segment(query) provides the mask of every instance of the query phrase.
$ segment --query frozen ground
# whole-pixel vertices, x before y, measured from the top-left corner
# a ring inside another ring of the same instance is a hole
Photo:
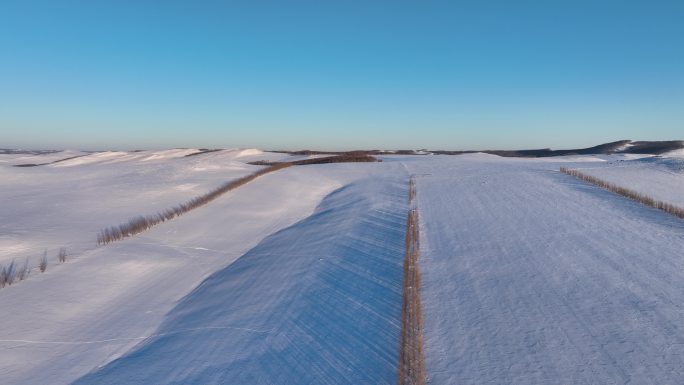
[[[144,384],[370,384],[395,383],[399,345],[402,265],[408,175],[415,174],[421,229],[421,275],[427,377],[430,384],[684,383],[684,348],[684,222],[558,173],[560,165],[606,174],[630,167],[632,180],[620,174],[620,181],[652,179],[643,186],[673,199],[681,176],[674,157],[591,156],[533,159],[504,158],[480,154],[457,156],[383,156],[383,163],[298,166],[268,174],[200,208],[126,240],[100,248],[93,243],[98,230],[141,213],[153,213],[257,169],[245,161],[282,159],[288,155],[234,149],[184,158],[191,149],[134,153],[97,153],[42,167],[11,167],[20,163],[41,163],[36,158],[62,159],[57,154],[35,155],[30,161],[2,154],[0,201],[0,262],[66,246],[75,253],[67,262],[0,291],[3,324],[0,330],[0,384]]]

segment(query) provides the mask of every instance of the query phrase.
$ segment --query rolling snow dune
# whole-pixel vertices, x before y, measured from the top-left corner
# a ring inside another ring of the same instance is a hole
[[[58,151],[40,154],[24,154],[20,153],[10,154],[0,154],[0,166],[11,166],[29,164],[45,164],[60,161],[67,158],[88,155],[87,152],[71,150],[67,150],[63,151]]]
[[[159,330],[132,352],[76,382],[80,384],[391,384],[396,382],[399,345],[405,215],[408,207],[406,177],[400,174],[399,178],[377,178],[362,180],[341,188],[324,199],[312,216],[269,237],[229,266],[209,277],[170,312]]]
[[[210,274],[230,264],[267,236],[310,215],[324,196],[344,185],[384,171],[406,173],[402,168],[378,163],[359,165],[338,164],[334,165],[293,167],[256,180],[229,193],[207,205],[120,243],[90,249],[68,259],[65,265],[50,265],[46,273],[36,273],[27,280],[0,290],[0,307],[3,311],[3,326],[0,330],[0,383],[5,384],[66,384],[122,355],[153,333],[179,299],[186,295]]]
[[[50,165],[23,168],[0,166],[0,178],[4,181],[0,193],[0,217],[13,219],[0,222],[0,264],[29,257],[36,263],[46,248],[52,258],[60,247],[66,247],[70,254],[79,254],[94,247],[98,230],[124,222],[135,216],[154,214],[205,193],[227,182],[247,175],[262,168],[244,163],[244,161],[259,158],[284,158],[285,154],[274,154],[251,150],[226,150],[193,157],[183,157],[194,150],[169,150],[167,151],[109,152],[95,153]],[[4,157],[24,157],[20,153]],[[33,157],[55,156],[48,154]]]
[[[680,328],[684,315],[684,222],[673,217],[559,173],[540,162],[505,162],[473,156],[459,159],[440,159],[440,165],[417,162],[409,165],[410,172],[425,175],[417,179],[417,202],[421,215],[421,263],[425,340],[426,371],[431,384],[501,384],[598,383],[681,384],[684,380],[684,329]]]

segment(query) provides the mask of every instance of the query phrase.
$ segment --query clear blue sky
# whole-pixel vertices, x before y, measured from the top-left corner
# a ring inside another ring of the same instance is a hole
[[[586,146],[624,138],[656,140],[684,139],[684,1],[577,0],[367,1],[55,1],[5,0],[0,3],[0,147],[69,148],[255,147],[300,149],[399,148],[460,149],[562,147]]]

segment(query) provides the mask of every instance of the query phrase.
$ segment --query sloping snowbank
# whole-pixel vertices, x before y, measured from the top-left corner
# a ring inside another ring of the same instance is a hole
[[[401,173],[398,178],[376,177],[355,182],[336,191],[325,198],[312,216],[269,237],[229,266],[211,276],[172,310],[154,336],[120,359],[76,382],[80,384],[162,383],[193,384],[289,384],[300,383],[333,384],[395,384],[398,358],[404,230],[407,207],[406,176]]]
[[[210,204],[132,238],[104,247],[90,249],[69,258],[65,265],[50,265],[46,273],[34,275],[24,282],[0,290],[0,307],[3,311],[3,326],[0,330],[0,376],[2,384],[66,384],[122,355],[155,331],[169,310],[210,274],[230,264],[267,236],[310,215],[323,197],[341,186],[378,173],[404,171],[400,167],[378,164],[348,165],[333,165],[293,167],[258,179],[223,196]],[[311,227],[309,237],[316,233]]]
[[[678,149],[680,150],[675,150],[662,154],[662,156],[667,157],[684,157],[684,149]]]

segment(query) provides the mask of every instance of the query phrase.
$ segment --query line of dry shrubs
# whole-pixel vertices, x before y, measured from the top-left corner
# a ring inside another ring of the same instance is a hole
[[[183,157],[190,157],[204,154],[221,151],[223,149],[199,149],[198,151],[193,153],[187,154]]]
[[[416,193],[416,189],[415,180],[414,178],[411,178],[409,184],[409,204],[410,204],[414,201]]]
[[[29,258],[27,257],[23,265],[17,265],[13,259],[8,266],[0,265],[0,288],[4,288],[6,286],[10,286],[14,283],[24,280],[28,278],[32,269]],[[38,269],[43,274],[48,268],[47,250],[45,250],[39,262]],[[65,247],[60,248],[57,256],[60,263],[66,262],[67,253]]]
[[[61,159],[50,162],[34,164],[22,164],[14,165],[14,167],[34,167],[58,163],[77,158],[85,156],[90,154],[84,154],[82,155],[78,155]]]
[[[194,209],[204,205],[214,200],[225,193],[241,186],[265,174],[279,170],[290,166],[292,164],[286,163],[282,163],[265,168],[247,176],[226,183],[208,193],[194,198],[186,202],[165,210],[159,213],[145,216],[139,216],[131,219],[127,222],[119,225],[106,228],[101,230],[97,237],[97,244],[102,245],[129,237],[140,233],[158,224],[174,218]]]
[[[252,162],[249,164],[258,165],[278,165],[282,164],[299,165],[324,164],[335,163],[373,162],[380,162],[381,160],[365,153],[345,153],[345,154],[327,157],[314,158],[288,162],[280,162],[258,161]]]
[[[583,173],[579,170],[561,167],[559,171],[607,190],[636,201],[647,206],[658,209],[665,212],[678,217],[684,219],[684,209],[669,203],[657,200],[644,194],[619,186],[613,183],[604,181],[596,177]]]
[[[361,153],[357,154],[350,153],[337,156],[326,157],[307,159],[296,161],[290,162],[294,165],[326,164],[331,163],[343,163],[366,162],[378,162],[379,160],[373,156]]]
[[[423,339],[422,312],[420,296],[420,272],[418,263],[419,253],[419,233],[417,209],[411,208],[408,213],[405,241],[405,255],[403,268],[404,274],[403,280],[401,325],[398,379],[399,385],[423,385],[425,381],[425,374],[423,350]],[[414,179],[412,178],[409,185],[409,200],[411,204],[416,192]]]

